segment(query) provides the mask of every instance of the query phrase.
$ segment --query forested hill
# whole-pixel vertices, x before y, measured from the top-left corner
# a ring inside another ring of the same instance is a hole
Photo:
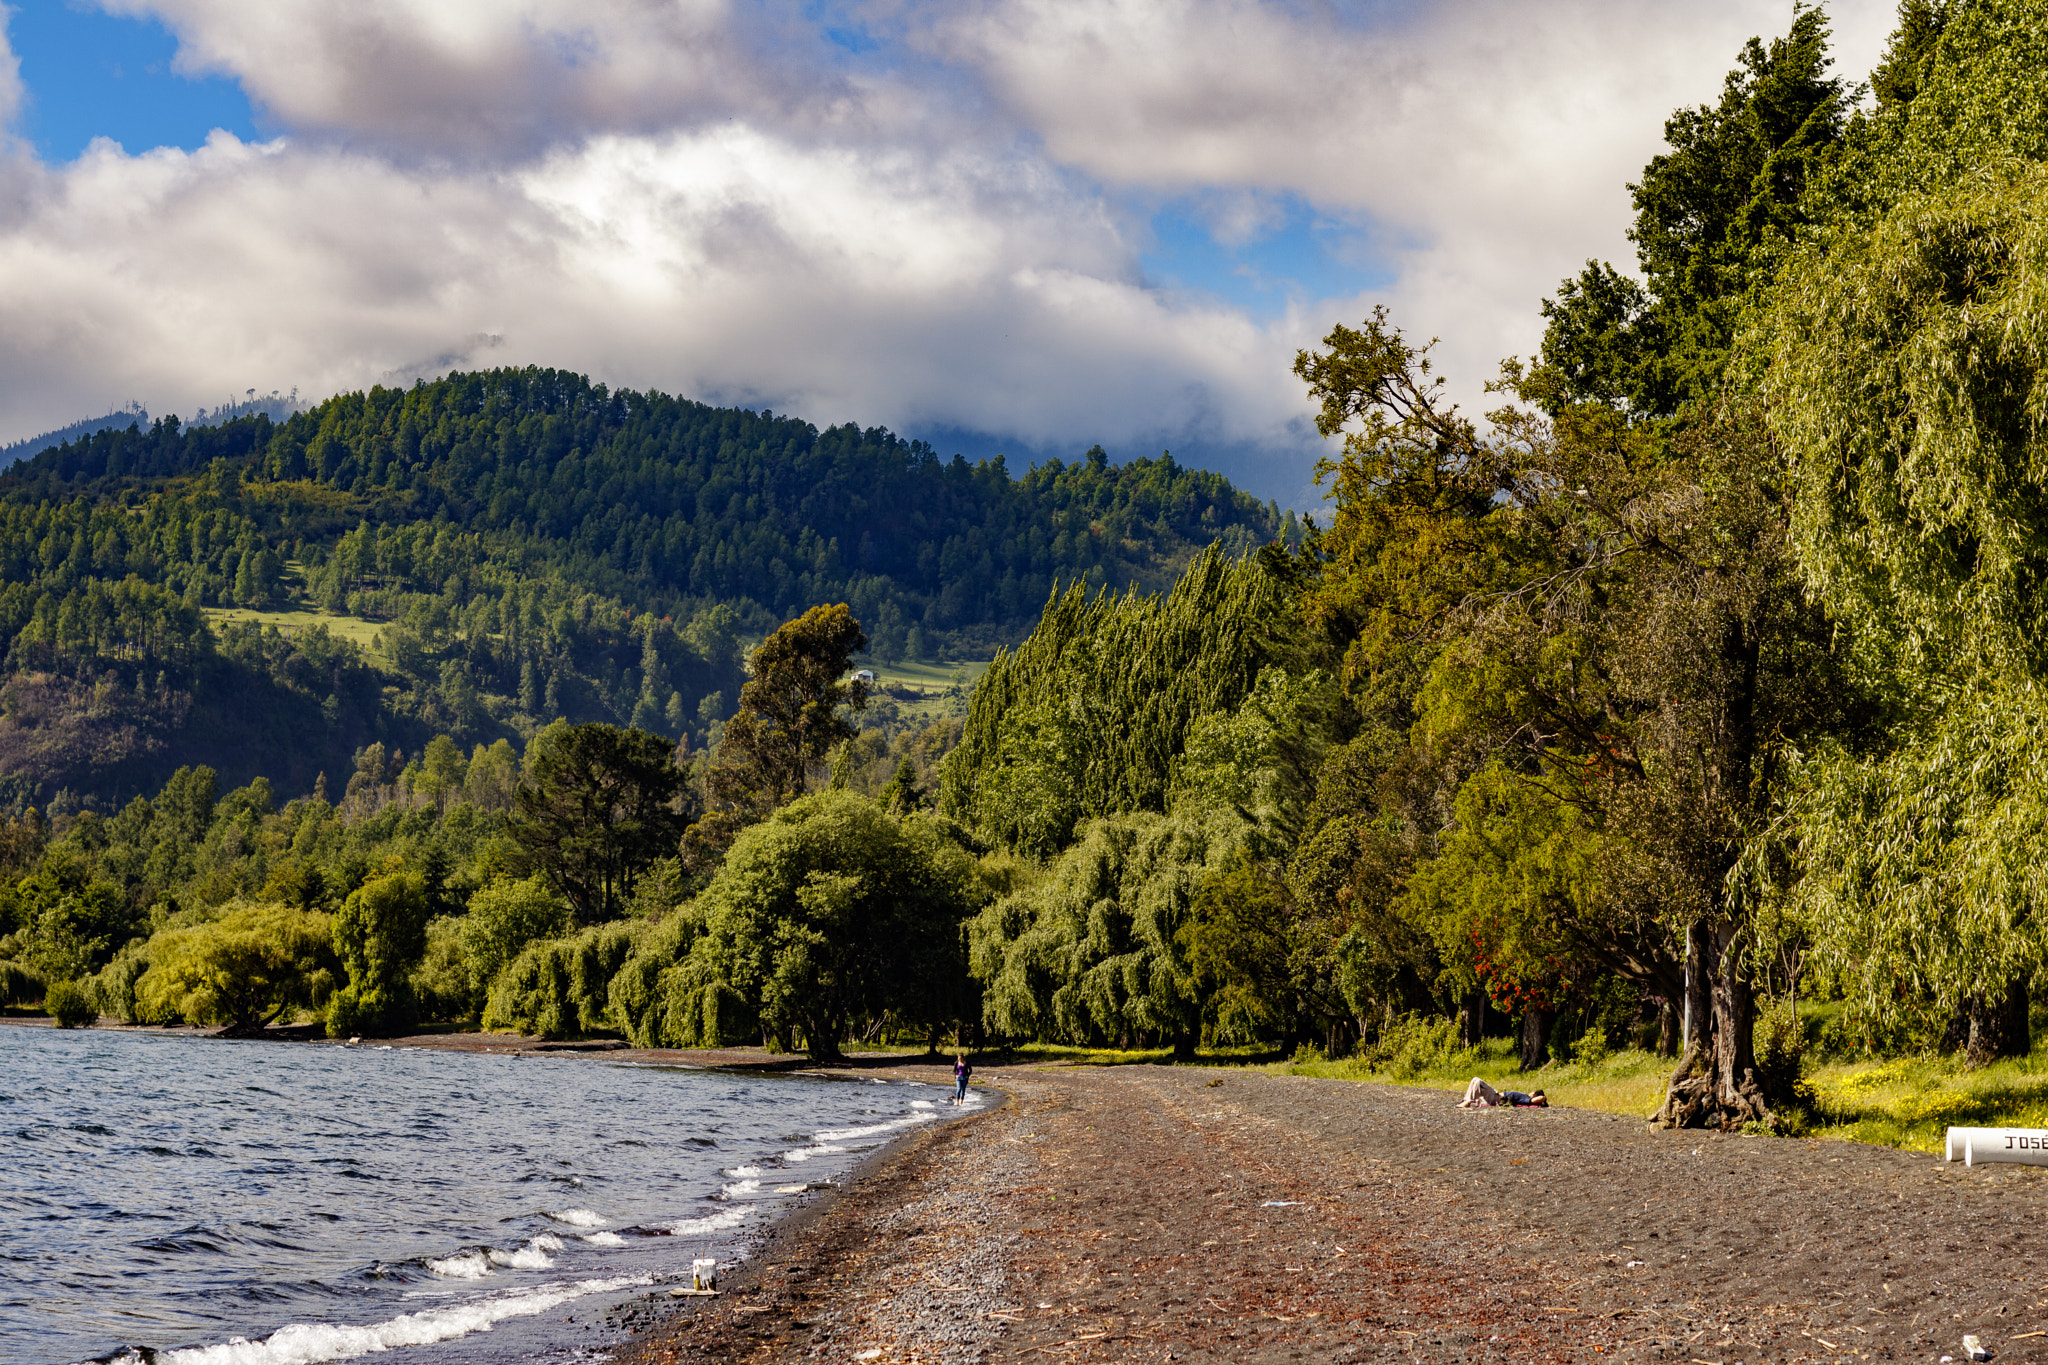
[[[414,751],[436,732],[470,744],[523,733],[554,717],[629,722],[701,742],[737,697],[739,642],[820,601],[850,602],[881,658],[982,654],[1027,632],[1056,581],[1160,588],[1205,544],[1237,549],[1298,534],[1294,518],[1168,456],[1113,466],[1099,449],[1013,475],[1000,459],[971,464],[880,429],[817,428],[801,420],[597,385],[573,373],[532,368],[451,375],[436,383],[338,396],[278,423],[263,415],[200,429],[168,418],[49,449],[0,477],[0,784],[10,802],[121,797],[154,785],[181,763],[207,761],[231,782],[265,774],[288,791],[308,787],[323,770],[338,784],[364,745]],[[227,606],[285,614],[268,625],[209,630],[204,610]]]

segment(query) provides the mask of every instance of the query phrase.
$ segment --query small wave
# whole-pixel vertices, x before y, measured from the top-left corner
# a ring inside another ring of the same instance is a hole
[[[803,1148],[790,1150],[782,1154],[782,1159],[785,1164],[807,1160],[815,1156],[844,1153],[847,1149],[841,1146],[826,1144],[819,1144]]]
[[[548,1253],[561,1250],[564,1244],[559,1238],[543,1233],[532,1239],[525,1247],[509,1252],[491,1248],[487,1252],[493,1264],[505,1268],[538,1270],[551,1268],[554,1263]]]
[[[524,1247],[511,1251],[488,1246],[466,1250],[448,1258],[430,1258],[423,1262],[429,1271],[444,1278],[478,1279],[493,1275],[495,1268],[522,1269],[548,1269],[554,1264],[548,1253],[561,1250],[565,1244],[558,1237],[544,1233],[535,1237]]]
[[[557,1222],[577,1227],[588,1228],[603,1227],[609,1220],[593,1211],[587,1209],[574,1208],[556,1212],[543,1212],[543,1216]]]
[[[911,1100],[912,1107],[920,1110],[931,1109],[935,1109],[935,1102],[924,1100]]]
[[[319,1365],[405,1346],[430,1345],[459,1338],[513,1318],[537,1315],[577,1298],[652,1283],[648,1276],[579,1282],[434,1308],[363,1326],[293,1323],[256,1342],[239,1338],[219,1345],[161,1352],[156,1358],[160,1365]]]
[[[668,1226],[666,1230],[671,1236],[700,1236],[728,1230],[738,1226],[750,1217],[751,1209],[744,1207],[734,1207],[702,1218],[682,1220]]]
[[[435,1275],[459,1279],[478,1279],[487,1277],[494,1273],[487,1251],[480,1249],[463,1251],[454,1256],[443,1258],[428,1258],[424,1263],[427,1269]]]
[[[887,1134],[912,1125],[931,1121],[937,1116],[935,1111],[929,1112],[922,1111],[879,1123],[855,1128],[819,1131],[813,1135],[815,1140],[821,1142],[834,1142],[855,1140]]]
[[[606,1231],[600,1231],[583,1236],[581,1240],[592,1245],[604,1247],[617,1247],[626,1245],[625,1239],[617,1233]]]
[[[731,1199],[743,1197],[758,1192],[762,1182],[758,1179],[748,1178],[723,1186],[720,1192],[722,1198]]]
[[[736,1178],[749,1178],[760,1177],[763,1173],[762,1168],[755,1166],[739,1166],[726,1171],[727,1175]]]

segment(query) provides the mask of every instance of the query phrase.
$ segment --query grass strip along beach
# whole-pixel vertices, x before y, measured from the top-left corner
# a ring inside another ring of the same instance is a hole
[[[2031,1168],[1965,1169],[1919,1153],[1856,1143],[1649,1130],[1640,1118],[1580,1109],[1460,1111],[1444,1092],[1237,1068],[1036,1062],[983,1068],[1005,1101],[968,1121],[919,1132],[879,1158],[834,1199],[787,1221],[717,1299],[688,1300],[613,1356],[618,1365],[787,1360],[1561,1361],[1962,1360],[1967,1332],[2008,1360],[2048,1359],[2048,1313],[2026,1250],[2048,1204],[2048,1187]]]

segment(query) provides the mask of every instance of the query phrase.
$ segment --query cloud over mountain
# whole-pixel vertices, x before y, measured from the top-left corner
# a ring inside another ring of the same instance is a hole
[[[179,70],[231,76],[276,137],[254,144],[223,134],[192,150],[95,146],[73,163],[45,164],[19,144],[0,154],[0,439],[134,396],[155,410],[184,410],[250,384],[316,393],[476,364],[555,363],[623,383],[899,428],[981,432],[1033,449],[1197,447],[1252,487],[1302,503],[1315,444],[1289,363],[1295,349],[1384,300],[1414,332],[1447,336],[1446,359],[1473,386],[1501,355],[1534,345],[1537,300],[1591,253],[1625,259],[1626,182],[1657,148],[1660,120],[1678,102],[1711,99],[1744,37],[1781,30],[1790,14],[1774,2],[1699,12],[1643,3],[1338,7],[1223,0],[744,6],[711,0],[377,0],[341,7],[299,0],[103,0],[107,9],[161,20],[177,37]],[[1268,242],[1257,268],[1285,280],[1291,261],[1269,246],[1291,205],[1318,217],[1324,259],[1258,309],[1152,268],[1160,212],[1191,214],[1219,279]],[[1874,3],[1835,10],[1845,67],[1867,68],[1890,17]],[[11,114],[12,53],[0,48],[0,118]]]

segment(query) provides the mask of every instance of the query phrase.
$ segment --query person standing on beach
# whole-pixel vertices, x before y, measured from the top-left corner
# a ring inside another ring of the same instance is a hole
[[[963,1104],[972,1071],[971,1065],[965,1060],[964,1053],[956,1053],[954,1072],[956,1083],[956,1093],[952,1102],[957,1106]]]

